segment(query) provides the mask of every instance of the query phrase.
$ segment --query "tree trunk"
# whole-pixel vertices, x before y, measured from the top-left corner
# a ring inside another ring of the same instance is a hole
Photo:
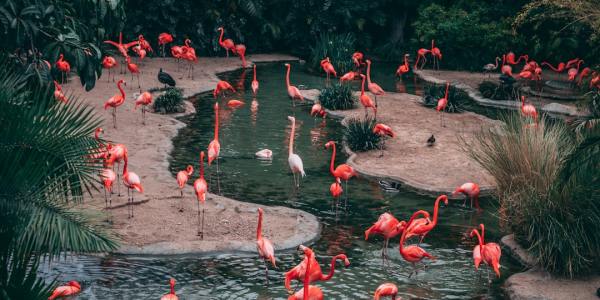
[[[390,42],[394,43],[397,45],[403,45],[404,43],[404,31],[406,23],[407,17],[407,11],[406,9],[402,9],[402,13],[400,14],[398,18],[396,18],[392,19],[390,39],[389,38]]]

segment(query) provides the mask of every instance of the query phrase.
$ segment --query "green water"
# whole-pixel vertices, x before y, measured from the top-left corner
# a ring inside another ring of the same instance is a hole
[[[468,238],[469,229],[485,222],[487,240],[498,242],[501,236],[497,220],[492,214],[496,210],[493,199],[482,199],[483,213],[462,208],[462,201],[451,201],[448,207],[441,205],[438,225],[420,245],[438,259],[425,262],[430,267],[411,278],[406,278],[413,268],[398,254],[398,237],[390,242],[390,264],[383,268],[380,256],[382,241],[380,236],[364,241],[364,232],[383,212],[390,211],[399,219],[406,219],[417,209],[433,210],[434,199],[403,190],[394,192],[384,191],[377,182],[361,178],[351,180],[349,184],[349,208],[338,213],[331,209],[329,186],[333,181],[328,171],[331,152],[323,146],[328,140],[341,141],[342,126],[336,121],[328,119],[324,122],[309,117],[310,105],[291,105],[286,94],[283,63],[258,65],[260,90],[256,99],[258,109],[252,109],[251,72],[238,71],[221,75],[242,92],[230,98],[245,100],[246,106],[233,110],[226,107],[226,99],[220,101],[221,187],[223,195],[236,199],[267,205],[281,205],[300,209],[316,215],[323,224],[322,235],[312,246],[325,271],[332,255],[346,252],[352,264],[347,268],[339,267],[331,281],[318,283],[328,299],[371,299],[374,291],[379,284],[386,282],[397,283],[402,299],[503,299],[501,285],[506,278],[520,268],[505,255],[501,261],[502,277],[488,284],[486,266],[479,273],[474,270],[472,259],[473,241]],[[254,255],[225,254],[204,256],[158,257],[111,256],[106,258],[86,257],[70,257],[67,263],[44,269],[49,277],[59,274],[59,280],[79,279],[85,283],[81,299],[157,299],[168,290],[167,280],[171,275],[177,279],[177,291],[181,299],[285,299],[287,294],[283,286],[283,273],[301,261],[301,255],[294,250],[276,252],[279,270],[270,270],[270,285],[266,287],[262,262]],[[205,150],[213,135],[213,95],[200,95],[195,103],[197,114],[182,119],[190,126],[183,128],[175,139],[170,168],[173,174],[191,163],[196,167],[199,150]],[[303,160],[307,176],[302,180],[300,190],[294,193],[287,160],[287,144],[290,127],[287,115],[295,116],[297,120],[295,151]],[[411,80],[399,81],[393,77],[395,66],[380,66],[374,63],[372,78],[387,91],[422,92],[421,82]],[[323,78],[303,72],[300,65],[293,64],[291,82],[301,88],[321,88],[324,83]],[[264,148],[271,149],[274,153],[271,162],[254,159],[254,152]],[[336,164],[346,161],[345,154],[338,154]],[[216,193],[216,180],[210,190]]]

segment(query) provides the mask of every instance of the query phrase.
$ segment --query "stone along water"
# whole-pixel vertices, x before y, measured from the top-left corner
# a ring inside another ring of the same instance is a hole
[[[402,298],[437,299],[502,298],[500,284],[518,268],[505,255],[502,259],[502,278],[488,285],[485,266],[478,274],[473,267],[472,250],[476,242],[468,237],[469,229],[485,222],[487,241],[498,241],[501,236],[496,218],[490,213],[496,210],[490,199],[482,199],[485,211],[480,213],[462,208],[462,201],[451,201],[447,207],[441,204],[438,225],[420,245],[438,259],[426,262],[429,268],[408,279],[412,266],[401,258],[398,251],[398,237],[390,241],[390,264],[383,268],[381,258],[382,240],[378,235],[364,241],[364,232],[383,212],[390,211],[399,219],[408,219],[413,212],[419,209],[433,210],[434,199],[406,191],[384,191],[376,181],[360,178],[352,179],[344,192],[349,192],[349,207],[337,213],[333,210],[329,187],[333,180],[329,172],[330,151],[323,146],[329,140],[341,142],[343,129],[338,121],[315,119],[309,116],[310,105],[292,105],[286,94],[283,63],[258,65],[259,92],[256,98],[258,109],[251,109],[253,99],[250,84],[252,73],[239,71],[223,74],[222,78],[231,82],[241,93],[220,101],[221,187],[224,196],[267,205],[280,205],[302,209],[318,216],[323,226],[322,236],[312,246],[325,273],[329,270],[330,258],[339,253],[347,254],[352,264],[346,269],[338,263],[334,277],[330,281],[317,283],[323,290],[327,299],[370,299],[378,285],[385,282],[397,283]],[[127,299],[157,298],[168,291],[168,279],[171,275],[177,279],[177,290],[183,299],[283,299],[288,297],[283,285],[283,273],[300,262],[302,255],[295,250],[276,251],[279,269],[270,271],[270,285],[266,286],[262,261],[254,254],[224,254],[188,257],[135,257],[111,256],[106,258],[73,257],[63,266],[54,265],[47,271],[49,276],[60,274],[59,280],[81,279],[87,287],[80,298],[90,299],[122,298]],[[174,141],[175,146],[170,167],[173,174],[198,158],[199,151],[205,150],[213,135],[213,99],[211,94],[202,94],[196,101],[197,114],[184,118],[189,126],[182,129]],[[287,161],[287,144],[290,127],[287,115],[295,116],[297,121],[295,151],[303,160],[307,176],[303,178],[299,192],[292,191],[292,178]],[[372,77],[387,91],[417,92],[421,89],[410,80],[405,84],[394,79],[392,67],[379,67],[375,64]],[[302,88],[322,88],[324,78],[304,73],[300,65],[293,64],[291,82]],[[264,148],[273,150],[273,161],[261,161],[254,158],[254,152]],[[233,110],[225,105],[228,99],[242,99],[247,105]],[[347,156],[338,153],[336,164],[345,162]],[[217,192],[214,178],[209,191]]]

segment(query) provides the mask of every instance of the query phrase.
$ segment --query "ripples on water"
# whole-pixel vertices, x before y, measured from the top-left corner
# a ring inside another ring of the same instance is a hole
[[[364,232],[384,211],[391,211],[398,219],[407,219],[417,208],[432,211],[434,199],[402,190],[394,193],[384,192],[377,182],[361,178],[351,180],[347,190],[350,196],[348,211],[337,214],[331,208],[329,185],[333,182],[328,172],[331,152],[323,147],[328,140],[341,141],[341,126],[334,120],[315,120],[308,115],[310,105],[291,106],[285,89],[283,64],[264,64],[257,67],[260,89],[257,99],[253,99],[250,89],[251,72],[236,71],[222,76],[243,91],[245,86],[248,93],[228,97],[245,101],[246,105],[236,110],[227,109],[225,100],[221,101],[221,182],[225,196],[268,205],[281,205],[302,209],[318,216],[323,225],[322,237],[313,246],[324,273],[328,271],[331,257],[341,252],[347,253],[352,265],[345,269],[340,264],[332,281],[318,283],[328,299],[370,299],[377,286],[385,282],[396,282],[403,299],[491,299],[503,298],[500,287],[503,280],[519,269],[505,255],[502,259],[502,279],[487,283],[487,267],[478,273],[474,271],[471,251],[475,242],[467,237],[468,230],[482,222],[486,224],[488,241],[499,241],[500,235],[496,218],[488,213],[496,210],[489,199],[483,199],[486,212],[478,213],[461,208],[462,201],[451,201],[449,207],[441,207],[438,226],[429,234],[421,246],[438,259],[426,262],[429,268],[408,279],[412,266],[400,258],[397,238],[390,241],[390,264],[384,268],[381,261],[382,238],[376,237],[364,242]],[[243,255],[224,254],[213,256],[147,257],[112,256],[103,258],[85,256],[71,257],[65,262],[53,263],[42,270],[49,279],[57,277],[60,282],[74,279],[82,281],[85,287],[79,299],[157,299],[169,290],[168,279],[173,276],[177,281],[176,290],[181,299],[287,299],[287,293],[283,286],[283,273],[299,263],[302,256],[294,250],[276,252],[279,270],[269,269],[270,286],[266,286],[263,264],[254,253]],[[204,150],[212,138],[213,124],[212,95],[202,95],[196,102],[197,114],[183,119],[190,125],[182,129],[174,141],[175,146],[170,167],[173,174],[191,162],[196,162],[199,151]],[[289,130],[288,115],[295,115],[298,123],[295,150],[303,159],[307,175],[303,180],[299,194],[291,191],[292,180],[287,163],[287,146]],[[392,75],[396,67],[374,64],[372,78],[388,91],[422,93],[421,83],[412,80],[398,81]],[[304,73],[299,65],[293,64],[291,83],[309,88],[322,88],[323,78]],[[273,160],[261,161],[253,158],[253,153],[264,148],[273,150]],[[342,154],[337,154],[336,165],[347,158]]]

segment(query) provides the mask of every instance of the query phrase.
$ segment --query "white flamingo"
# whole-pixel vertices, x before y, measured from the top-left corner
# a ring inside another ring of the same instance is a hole
[[[294,178],[294,183],[296,187],[299,187],[300,181],[300,176],[304,178],[305,174],[303,167],[303,163],[302,160],[297,154],[293,153],[294,138],[295,132],[295,118],[289,115],[288,118],[292,123],[291,131],[289,140],[288,159],[289,166],[293,174]],[[299,173],[298,179],[296,179],[296,173]]]

